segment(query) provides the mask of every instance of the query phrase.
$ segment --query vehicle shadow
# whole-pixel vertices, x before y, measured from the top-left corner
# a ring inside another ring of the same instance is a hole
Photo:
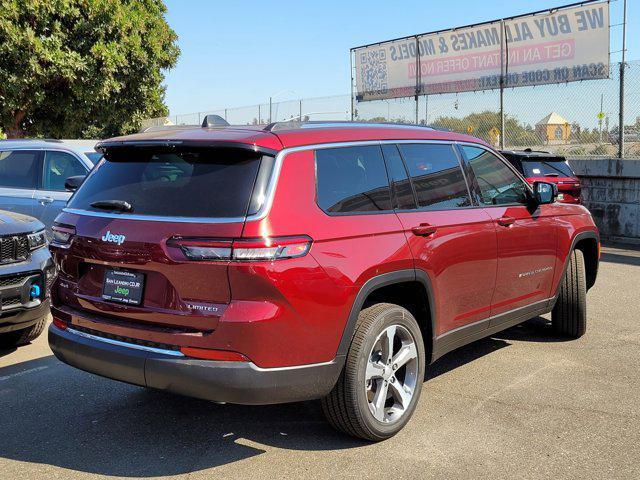
[[[627,265],[636,266],[640,266],[640,255],[631,253],[627,254],[622,253],[602,252],[600,258],[600,262],[613,263]]]
[[[493,335],[492,338],[508,341],[518,341],[548,343],[551,342],[556,343],[561,342],[572,341],[570,337],[561,336],[554,332],[550,320],[542,316],[538,316],[532,319]]]
[[[0,346],[0,358],[1,358],[14,352],[17,350],[17,347],[10,347]]]
[[[51,465],[78,472],[120,477],[155,477],[187,474],[239,461],[263,454],[267,447],[292,450],[318,451],[348,449],[368,444],[335,432],[325,421],[318,402],[263,406],[222,405],[145,389],[101,378],[75,369],[63,364],[52,355],[0,368],[0,430],[4,439],[0,442],[0,457],[17,461]],[[547,336],[546,329],[538,318],[524,326],[512,328],[496,336],[475,342],[445,356],[427,369],[426,381],[510,345],[512,340],[538,341]]]
[[[181,475],[235,462],[263,454],[266,446],[294,450],[332,450],[353,448],[367,444],[336,432],[325,421],[318,401],[266,406],[224,405],[145,389],[101,378],[64,365],[52,356],[0,368],[0,431],[3,437],[0,443],[0,457],[17,461],[51,465],[74,471],[119,477],[152,477]]]

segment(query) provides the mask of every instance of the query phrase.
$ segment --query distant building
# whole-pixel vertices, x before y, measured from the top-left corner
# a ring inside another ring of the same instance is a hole
[[[567,143],[570,137],[571,131],[571,126],[567,120],[556,113],[552,112],[541,120],[535,125],[538,136],[542,144]]]

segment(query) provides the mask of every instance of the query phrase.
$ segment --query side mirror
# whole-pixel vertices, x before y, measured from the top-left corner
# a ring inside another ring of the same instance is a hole
[[[558,189],[556,184],[545,182],[537,181],[533,183],[534,196],[537,204],[549,204],[554,203],[558,195]]]
[[[67,178],[65,182],[65,189],[72,192],[77,190],[81,185],[87,176],[83,175],[79,175],[77,176],[72,176]]]

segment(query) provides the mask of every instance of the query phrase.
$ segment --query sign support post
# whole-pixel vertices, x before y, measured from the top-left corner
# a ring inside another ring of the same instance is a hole
[[[500,103],[500,130],[499,139],[500,149],[504,151],[505,124],[504,109],[504,101],[505,65],[505,56],[504,54],[505,50],[504,46],[506,41],[504,33],[505,25],[503,20],[499,23],[501,24],[500,37],[501,66],[500,75],[500,89],[499,93]]]
[[[350,114],[351,118],[351,121],[354,121],[354,96],[353,92],[354,86],[353,65],[353,57],[354,53],[350,51],[350,76],[351,80],[350,84],[351,106],[351,110]]]

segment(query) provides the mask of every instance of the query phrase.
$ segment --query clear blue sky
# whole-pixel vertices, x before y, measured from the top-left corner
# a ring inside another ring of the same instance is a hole
[[[487,0],[432,0],[391,2],[374,0],[362,1],[337,0],[307,1],[262,1],[164,0],[168,8],[167,21],[177,33],[182,53],[177,65],[166,77],[167,93],[166,98],[171,114],[177,114],[268,102],[268,96],[287,90],[277,100],[344,94],[349,93],[349,49],[355,46],[418,33],[470,24],[572,3],[571,0]],[[640,0],[628,0],[627,60],[640,59]],[[622,0],[611,2],[611,25],[622,22]],[[613,26],[611,30],[611,52],[620,50],[621,27]],[[611,61],[619,61],[621,53],[612,53]]]

